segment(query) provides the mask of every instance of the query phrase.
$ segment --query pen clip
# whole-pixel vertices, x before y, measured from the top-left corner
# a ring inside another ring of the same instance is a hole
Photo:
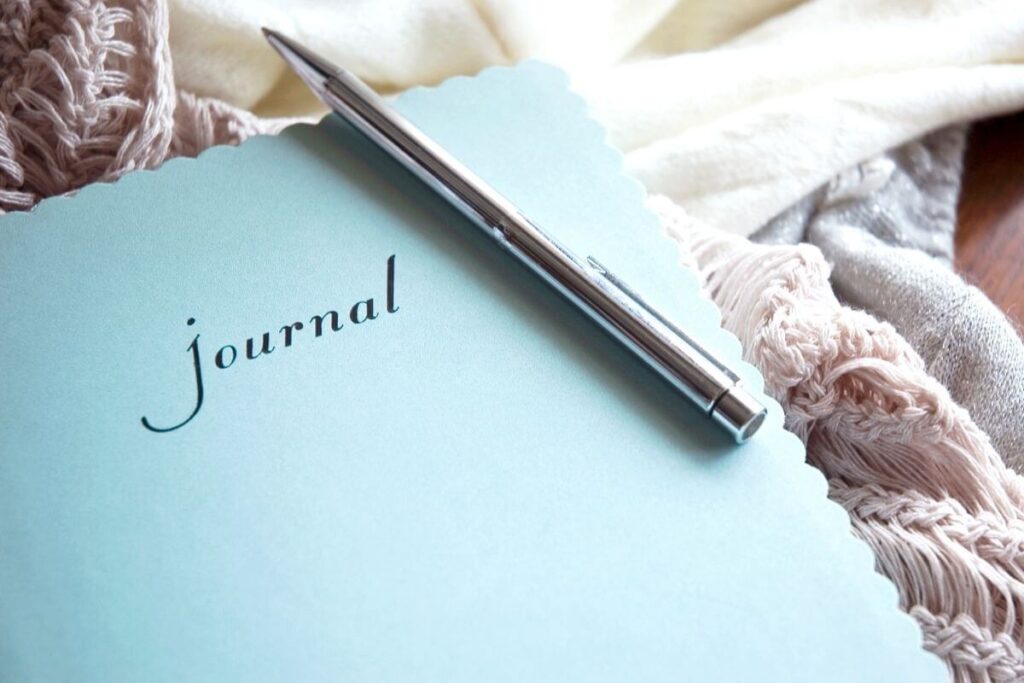
[[[662,324],[689,341],[692,341],[675,325],[649,304],[636,292],[593,257],[588,255],[586,258],[587,264],[605,280],[625,295]]]
[[[666,318],[660,311],[652,306],[628,285],[593,257],[588,255],[586,259],[587,264],[605,281],[625,296],[648,315],[694,348],[710,363],[733,382],[739,382],[741,378],[713,357],[703,351],[703,347],[684,332],[674,323]]]

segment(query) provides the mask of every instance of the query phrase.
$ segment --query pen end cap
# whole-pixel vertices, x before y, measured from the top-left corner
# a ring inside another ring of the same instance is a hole
[[[737,385],[730,388],[717,402],[712,410],[712,416],[730,432],[738,443],[743,443],[755,434],[764,422],[767,414],[766,408],[741,386]]]

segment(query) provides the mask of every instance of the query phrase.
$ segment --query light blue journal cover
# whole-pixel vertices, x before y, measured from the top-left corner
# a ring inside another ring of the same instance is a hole
[[[0,368],[4,389],[0,405],[0,680],[17,682],[698,680],[703,681],[942,681],[941,662],[919,649],[920,634],[835,505],[772,402],[767,426],[746,446],[735,447],[706,419],[447,206],[335,119],[138,173],[0,220]],[[756,393],[763,383],[729,335],[643,204],[643,194],[557,70],[528,64],[409,93],[398,104],[405,113],[580,255],[593,255],[741,371]]]

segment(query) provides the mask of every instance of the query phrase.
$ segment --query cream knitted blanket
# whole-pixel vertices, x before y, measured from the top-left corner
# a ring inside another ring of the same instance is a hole
[[[944,658],[956,680],[1024,680],[1024,489],[971,418],[927,372],[919,356],[892,327],[841,305],[831,291],[828,265],[814,246],[758,246],[742,237],[843,168],[942,124],[1024,105],[1024,45],[1021,14],[1010,2],[812,2],[723,45],[728,70],[703,73],[712,52],[695,52],[637,65],[603,68],[630,52],[703,47],[720,43],[793,2],[754,2],[744,14],[713,9],[714,3],[654,1],[537,11],[551,3],[426,2],[350,4],[343,22],[323,3],[309,0],[286,14],[260,2],[174,2],[175,72],[171,69],[167,7],[158,0],[0,0],[0,209],[17,210],[89,182],[114,180],[126,172],[280,127],[285,121],[258,118],[245,109],[300,114],[311,105],[290,108],[292,86],[257,40],[261,21],[295,33],[394,90],[529,54],[567,66],[648,186],[669,196],[650,201],[680,245],[683,262],[697,270],[771,392],[786,409],[788,426],[807,443],[808,460],[828,478],[830,497],[849,511],[853,531],[875,550],[878,569],[895,582],[902,605],[921,625],[925,647]],[[815,149],[793,149],[784,133],[810,121],[833,143],[823,159]],[[566,20],[589,21],[584,38],[567,51],[560,40]],[[820,55],[843,55],[846,72],[840,82],[825,73]],[[770,49],[781,33],[804,46],[803,58]],[[686,74],[687,88],[643,89],[654,78],[666,84]],[[867,29],[850,28],[852,6],[861,6]],[[317,25],[347,33],[328,45]],[[457,46],[438,37],[465,30]],[[792,91],[791,97],[777,97],[781,82]],[[758,130],[772,131],[769,140],[759,141]],[[994,22],[981,9],[1006,17]]]

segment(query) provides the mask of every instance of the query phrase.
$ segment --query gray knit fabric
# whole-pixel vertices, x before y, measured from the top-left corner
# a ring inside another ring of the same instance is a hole
[[[982,292],[966,283],[951,270],[954,232],[966,130],[962,125],[935,133],[849,170],[776,218],[752,237],[761,243],[795,243],[803,240],[818,246],[832,265],[832,283],[838,298],[892,324],[920,353],[932,375],[945,384],[956,401],[969,410],[976,423],[988,433],[995,448],[1010,466],[1024,474],[1024,345],[1013,326]]]

